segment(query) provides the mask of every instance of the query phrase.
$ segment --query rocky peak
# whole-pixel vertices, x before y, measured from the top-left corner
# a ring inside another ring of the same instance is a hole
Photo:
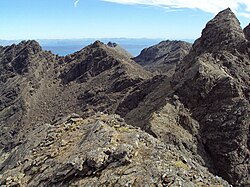
[[[21,41],[18,45],[32,46],[35,46],[40,47],[40,44],[35,40],[25,40]]]
[[[95,48],[100,47],[106,45],[104,43],[98,40],[96,40],[92,45],[91,43],[90,47]]]
[[[157,60],[160,58],[169,56],[173,55],[178,56],[177,54],[173,54],[173,52],[181,50],[181,49],[186,50],[186,52],[187,54],[190,48],[191,48],[191,44],[183,41],[179,41],[175,40],[171,41],[169,40],[165,40],[167,41],[163,41],[158,44],[155,45],[148,48],[143,49],[139,56],[135,57],[134,60],[138,63],[144,66],[145,65],[149,64],[154,63],[153,61]],[[166,61],[165,63],[167,63]]]
[[[23,52],[31,54],[35,54],[43,50],[42,49],[42,48],[37,41],[33,40],[30,40],[26,41],[24,40],[22,41],[18,44],[13,44],[9,46],[7,46],[3,48],[5,53],[14,54],[12,55],[17,54]]]
[[[250,108],[248,96],[250,83],[249,67],[249,55],[245,52],[249,49],[244,34],[237,19],[230,9],[226,9],[218,14],[215,18],[209,21],[202,33],[201,38],[196,41],[190,53],[178,67],[172,80],[172,84],[175,88],[176,93],[184,104],[189,110],[194,118],[200,124],[200,133],[207,157],[211,159],[213,163],[212,170],[235,186],[249,186],[249,171],[248,167],[249,163],[249,135],[249,114]]]
[[[38,53],[38,52],[42,51],[42,48],[38,42],[34,40],[29,40],[27,41],[21,41],[17,46],[18,48],[27,49],[29,53],[34,54]]]
[[[168,74],[172,74],[174,72],[176,64],[179,62],[187,55],[191,48],[191,44],[183,41],[179,41],[175,40],[174,41],[166,40],[166,41],[159,42],[161,43],[155,45],[148,48],[143,49],[139,56],[133,58],[137,63],[143,66],[147,70],[152,71],[150,72],[155,72],[155,71]]]
[[[107,46],[112,47],[116,47],[118,44],[117,43],[109,42],[108,41]]]
[[[227,49],[234,46],[237,46],[237,44],[242,42],[245,41],[245,37],[239,21],[235,15],[231,10],[232,9],[228,8],[218,13],[212,20],[207,23],[205,29],[203,29],[201,38],[200,38],[194,43],[193,50],[194,51],[199,54],[203,53],[205,51],[217,51],[220,47],[220,49],[224,48]]]
[[[127,72],[129,74],[134,74],[130,72],[137,72],[138,76],[146,77],[150,74],[141,67],[130,59],[125,50],[118,46],[114,47],[110,47],[99,41],[97,41],[92,44],[84,48],[80,51],[74,54],[66,57],[68,58],[67,64],[64,68],[62,75],[64,83],[68,83],[72,81],[77,80],[81,82],[84,82],[91,77],[94,77],[102,73],[113,72],[116,68],[123,72]]]
[[[26,41],[23,41],[16,45],[17,44],[12,44],[11,46],[7,46],[2,49],[2,55],[0,55],[0,58],[2,66],[5,66],[5,69],[7,69],[13,72],[15,72],[19,74],[21,74],[28,71],[28,67],[30,63],[31,65],[29,58],[31,58],[41,52],[42,52],[42,49],[38,42],[34,40],[30,40]]]

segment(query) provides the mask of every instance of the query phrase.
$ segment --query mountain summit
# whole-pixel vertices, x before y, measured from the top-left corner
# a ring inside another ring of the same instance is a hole
[[[219,50],[223,48],[232,48],[236,46],[237,44],[245,41],[245,37],[243,31],[237,18],[230,8],[228,8],[218,13],[212,20],[207,23],[205,28],[203,29],[201,38],[197,40],[194,44],[193,50],[197,52],[199,54],[203,52],[208,50],[213,51]]]
[[[209,21],[202,33],[202,37],[195,41],[190,53],[186,56],[183,63],[179,65],[173,77],[172,84],[175,88],[176,94],[180,97],[183,104],[190,110],[193,118],[199,122],[200,126],[200,133],[202,144],[204,147],[206,157],[212,161],[213,165],[208,166],[218,174],[226,179],[231,183],[238,186],[245,185],[250,183],[249,168],[249,140],[250,136],[249,132],[250,118],[249,120],[250,104],[250,99],[249,95],[250,87],[250,70],[249,43],[246,39],[243,31],[240,26],[239,22],[230,9],[226,9],[215,16],[215,18]]]
[[[191,44],[183,41],[172,41],[166,40],[168,41],[163,41],[158,44],[145,49],[136,57],[132,59],[141,65],[146,69],[152,72],[156,72],[164,74],[172,75],[174,73],[176,65],[177,64],[188,54],[190,49],[191,49]]]

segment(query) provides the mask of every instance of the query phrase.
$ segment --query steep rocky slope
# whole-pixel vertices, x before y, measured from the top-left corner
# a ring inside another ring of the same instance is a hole
[[[42,50],[38,43],[34,41],[27,41],[19,44],[2,48],[0,56],[1,68],[0,97],[1,141],[1,147],[7,150],[12,148],[18,143],[16,137],[18,136],[21,140],[23,135],[30,130],[41,123],[50,122],[56,117],[76,112],[84,116],[92,115],[97,111],[102,111],[110,113],[114,112],[121,101],[132,91],[134,87],[138,87],[143,81],[148,79],[151,75],[125,55],[110,47],[98,41],[91,45],[71,55],[64,57],[59,57],[48,52]],[[18,133],[21,128],[22,130]]]
[[[25,117],[29,111],[30,100],[35,93],[35,91],[44,85],[44,81],[52,70],[53,62],[55,60],[55,56],[48,52],[42,50],[38,43],[34,41],[28,41],[19,43],[21,44],[3,47],[0,52],[0,121],[1,133],[0,140],[0,148],[3,148],[7,150],[12,148],[15,144],[14,139],[22,127]],[[37,115],[32,117],[38,117],[39,113]]]
[[[99,113],[97,115],[84,119],[75,114],[59,120],[52,124],[45,124],[32,131],[23,144],[9,153],[2,159],[0,179],[0,184],[8,186],[104,186],[189,186],[229,186],[229,184],[218,177],[214,176],[196,162],[184,157],[184,155],[172,146],[164,144],[150,135],[134,127],[127,125],[121,118],[116,115],[109,116]]]
[[[206,25],[206,27],[202,32],[202,37],[196,40],[190,53],[185,59],[185,63],[182,63],[177,69],[172,82],[175,92],[180,98],[181,102],[188,108],[192,115],[192,117],[198,121],[200,126],[199,133],[207,156],[212,160],[213,166],[211,166],[215,172],[237,186],[245,186],[250,185],[249,166],[250,157],[249,146],[250,102],[249,92],[250,90],[250,48],[250,44],[246,39],[238,21],[234,14],[229,8],[220,13]]]
[[[107,45],[109,47],[115,50],[119,53],[123,55],[124,56],[129,57],[127,58],[132,58],[133,57],[129,52],[124,49],[119,45],[116,43],[112,42],[108,42]]]
[[[125,115],[125,120],[130,124],[135,124],[163,141],[174,145],[181,150],[200,163],[205,165],[214,173],[223,177],[236,186],[248,186],[250,182],[249,168],[250,164],[249,153],[250,142],[249,127],[250,120],[249,115],[250,110],[249,97],[250,84],[249,80],[250,74],[249,43],[246,39],[244,34],[237,19],[230,9],[221,12],[212,20],[208,23],[202,32],[202,36],[195,42],[189,54],[184,58],[182,63],[177,66],[177,70],[172,78],[163,78],[161,83],[150,93],[145,98],[138,106]],[[248,26],[244,32],[247,33]]]
[[[174,72],[177,64],[188,54],[190,49],[191,49],[191,44],[183,41],[172,41],[166,40],[168,41],[163,41],[151,47],[142,50],[142,52],[136,57],[132,59],[136,61],[136,62],[143,66],[146,70],[153,72],[163,73],[171,76]]]

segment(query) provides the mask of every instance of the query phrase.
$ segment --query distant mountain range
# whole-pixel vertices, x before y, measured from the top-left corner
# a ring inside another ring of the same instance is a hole
[[[163,40],[162,38],[156,39],[141,38],[137,39],[129,38],[103,38],[99,39],[93,38],[87,38],[83,39],[39,39],[37,40],[44,50],[49,50],[58,55],[63,56],[70,54],[76,51],[78,51],[97,40],[99,40],[105,43],[107,43],[110,41],[117,43],[126,50],[134,56],[136,56],[140,53],[142,49],[149,47],[158,43]],[[5,46],[13,44],[13,43],[17,44],[22,41],[20,40],[1,40],[0,38],[0,45]],[[191,43],[195,40],[189,39],[181,39],[184,41]]]

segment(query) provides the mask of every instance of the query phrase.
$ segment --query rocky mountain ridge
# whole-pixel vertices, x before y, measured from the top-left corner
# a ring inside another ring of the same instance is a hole
[[[250,73],[249,42],[245,39],[244,34],[237,19],[230,9],[226,9],[218,14],[215,18],[208,23],[202,33],[202,35],[194,44],[189,54],[185,57],[184,62],[177,69],[172,82],[175,92],[179,96],[181,101],[189,110],[192,114],[192,117],[198,121],[200,126],[200,134],[203,146],[206,151],[208,156],[212,160],[214,170],[230,182],[240,186],[249,185],[249,140],[250,136],[249,131],[249,126],[250,120],[249,116],[250,106],[249,99]]]
[[[59,57],[48,52],[35,49],[40,49],[35,41],[27,41],[19,44],[3,48],[1,52],[1,76],[1,113],[0,115],[2,132],[1,141],[1,147],[7,149],[15,145],[14,141],[17,135],[25,134],[31,128],[39,123],[50,122],[58,116],[70,114],[75,111],[86,116],[93,114],[99,110],[114,113],[111,111],[116,110],[117,100],[122,100],[130,89],[140,84],[140,82],[151,75],[133,62],[128,63],[129,59],[126,59],[115,51],[106,47],[103,43],[97,42],[81,51],[72,55],[64,57]],[[96,61],[96,63],[86,64],[90,60]],[[21,134],[17,133],[22,127]],[[17,67],[16,62],[20,63]]]
[[[182,41],[172,41],[166,40],[168,41],[163,41],[158,44],[155,45],[145,49],[136,57],[132,59],[144,67],[146,70],[163,74],[168,74],[166,75],[172,76],[175,70],[177,64],[188,54],[190,49],[192,45],[189,43]]]
[[[249,166],[249,157],[250,137],[249,133],[250,95],[250,48],[248,38],[248,27],[242,30],[236,17],[230,9],[225,9],[209,22],[186,56],[182,52],[182,47],[172,50],[173,42],[167,41],[143,51],[146,57],[148,51],[154,51],[154,57],[150,57],[148,63],[167,64],[172,57],[179,57],[173,62],[173,66],[165,66],[169,74],[154,75],[132,60],[130,55],[113,43],[104,44],[98,41],[73,54],[62,57],[43,50],[36,41],[24,41],[19,44],[0,48],[0,156],[0,184],[8,186],[90,186],[125,186],[143,186],[147,185],[170,186],[230,186],[227,182],[216,176],[221,176],[235,186],[246,186],[250,185]],[[189,49],[189,45],[183,44],[185,49]],[[162,45],[161,50],[154,50]]]

